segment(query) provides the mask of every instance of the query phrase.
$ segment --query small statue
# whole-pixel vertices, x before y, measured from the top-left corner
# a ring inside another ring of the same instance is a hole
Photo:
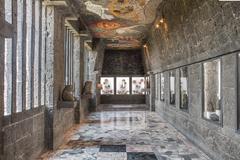
[[[182,107],[183,109],[187,109],[188,105],[188,96],[186,91],[183,91],[182,96]]]
[[[62,96],[62,100],[65,101],[74,101],[75,99],[74,95],[73,94],[73,89],[72,85],[66,85],[64,89],[63,88]]]
[[[213,121],[219,121],[220,117],[219,119],[219,116],[215,113],[210,115],[210,119]]]
[[[92,95],[92,81],[86,81],[83,89],[83,93],[81,94],[86,95]]]

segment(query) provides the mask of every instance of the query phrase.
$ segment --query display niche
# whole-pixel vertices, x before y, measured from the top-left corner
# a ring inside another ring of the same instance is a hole
[[[113,95],[114,93],[114,78],[112,77],[102,77],[101,79],[101,83],[102,87],[101,92],[102,95]]]
[[[180,109],[187,110],[188,110],[188,69],[187,67],[183,67],[181,68],[180,69]]]
[[[160,100],[163,101],[165,100],[164,94],[165,82],[164,75],[162,72],[160,75]]]
[[[148,95],[150,94],[150,78],[151,77],[147,76],[145,78],[145,85],[146,93],[145,91],[146,95]]]
[[[132,94],[135,95],[144,95],[145,93],[145,78],[143,77],[132,77]]]
[[[170,94],[169,92],[170,96],[170,103],[171,105],[175,105],[176,101],[175,103],[176,99],[176,71],[174,70],[175,71],[170,71],[169,76],[170,81],[169,79],[169,84]]]
[[[116,94],[119,95],[129,95],[130,93],[129,81],[129,77],[117,77],[116,80],[116,88],[117,86]]]
[[[155,99],[158,100],[158,74],[156,74],[154,75],[155,83]]]
[[[203,82],[204,90],[203,88],[204,96],[204,104],[203,115],[206,119],[217,122],[220,122],[221,118],[221,63],[220,59],[216,59],[216,60],[209,61],[204,63],[203,66],[204,81]]]

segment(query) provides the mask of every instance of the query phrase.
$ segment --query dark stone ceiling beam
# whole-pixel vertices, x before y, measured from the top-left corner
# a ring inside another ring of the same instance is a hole
[[[80,15],[80,7],[78,3],[76,1],[72,0],[45,0],[43,1],[44,5],[53,6],[57,7],[57,9],[61,12],[64,17],[66,17],[70,24],[71,23],[78,23],[78,29],[76,29],[77,31],[82,32],[82,31],[89,32],[87,25],[85,24]],[[75,22],[73,22],[73,21],[77,21]]]

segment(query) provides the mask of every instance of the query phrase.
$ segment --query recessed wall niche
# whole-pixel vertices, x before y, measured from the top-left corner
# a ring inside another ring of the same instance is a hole
[[[180,109],[187,110],[188,110],[188,96],[189,98],[188,93],[188,69],[187,67],[184,67],[180,68]]]
[[[220,122],[221,118],[221,73],[221,61],[220,59],[216,59],[216,60],[209,61],[204,63],[203,66],[204,81],[203,82],[203,103],[204,107],[203,110],[203,114],[204,118],[216,122]]]
[[[162,72],[160,75],[160,100],[163,101],[165,100],[164,94],[165,82],[164,74]]]
[[[170,71],[169,74],[169,87],[170,91],[169,89],[170,94],[169,92],[170,98],[170,103],[171,105],[175,105],[176,101],[175,103],[176,97],[176,71],[174,70],[172,71]]]

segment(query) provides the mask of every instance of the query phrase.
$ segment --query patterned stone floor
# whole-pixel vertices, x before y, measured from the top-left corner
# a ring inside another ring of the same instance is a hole
[[[92,113],[88,118],[87,122],[79,128],[76,131],[66,144],[48,157],[43,159],[58,160],[211,160],[206,155],[191,143],[181,134],[169,124],[164,121],[160,116],[155,113],[144,111],[134,111],[107,111]]]

